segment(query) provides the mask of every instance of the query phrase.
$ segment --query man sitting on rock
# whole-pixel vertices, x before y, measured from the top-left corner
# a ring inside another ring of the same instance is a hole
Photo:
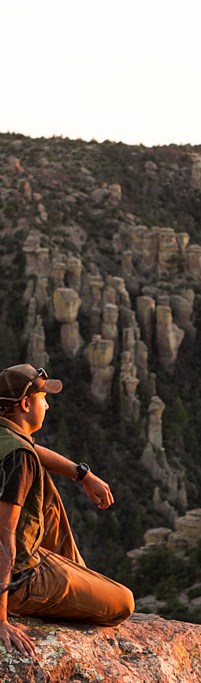
[[[59,494],[48,472],[48,470],[81,482],[88,497],[103,510],[109,507],[113,502],[113,497],[108,485],[91,472],[86,463],[76,463],[46,448],[36,445],[31,435],[41,428],[48,406],[46,394],[57,394],[63,388],[60,380],[49,379],[43,367],[36,371],[29,363],[8,368],[0,373],[0,633],[0,637],[10,653],[12,641],[23,655],[34,656],[35,651],[33,642],[19,624],[13,625],[7,620],[7,612],[18,615],[28,615],[104,625],[116,625],[128,617],[134,609],[133,596],[129,589],[87,568],[76,546],[68,520]]]

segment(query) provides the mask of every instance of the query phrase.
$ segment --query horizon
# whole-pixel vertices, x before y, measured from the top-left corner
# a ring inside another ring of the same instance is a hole
[[[101,141],[94,138],[87,140],[80,137],[72,138],[67,135],[57,135],[53,134],[49,136],[44,135],[36,136],[25,134],[21,132],[17,131],[0,131],[0,136],[11,136],[23,138],[38,141],[42,140],[49,141],[56,139],[63,141],[68,140],[71,142],[81,142],[84,144],[95,144],[102,145],[107,143],[115,145],[123,145],[129,147],[143,147],[146,149],[160,148],[167,147],[179,147],[177,148],[185,147],[183,148],[190,147],[201,147],[201,142],[193,144],[189,142],[183,143],[178,143],[170,142],[169,144],[165,143],[149,145],[146,145],[142,143],[127,143],[120,140],[119,141],[106,139]]]

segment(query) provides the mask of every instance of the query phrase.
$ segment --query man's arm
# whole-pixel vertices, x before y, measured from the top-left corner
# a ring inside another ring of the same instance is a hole
[[[49,449],[35,444],[34,446],[42,464],[46,469],[74,480],[76,479],[77,471],[76,463]],[[91,472],[88,472],[84,479],[80,482],[89,498],[101,509],[106,509],[115,501],[110,490],[109,485]]]
[[[0,637],[3,641],[8,651],[11,652],[11,642],[13,642],[23,655],[34,656],[35,652],[34,646],[31,640],[21,628],[10,624],[7,619],[8,587],[12,569],[14,565],[16,549],[15,533],[21,510],[21,506],[1,501],[0,502],[0,518],[1,522],[0,531]]]

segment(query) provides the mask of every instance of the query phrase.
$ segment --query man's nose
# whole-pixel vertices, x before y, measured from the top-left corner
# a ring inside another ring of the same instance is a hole
[[[48,405],[47,400],[45,404],[45,409],[48,410],[49,408],[49,403]]]

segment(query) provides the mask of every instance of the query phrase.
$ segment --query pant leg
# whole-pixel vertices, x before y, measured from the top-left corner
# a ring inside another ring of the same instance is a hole
[[[78,550],[61,498],[55,485],[47,470],[44,470],[44,504],[43,508],[44,520],[44,526],[45,530],[41,545],[45,548],[84,566],[86,566],[84,560]]]
[[[24,581],[22,586],[13,594],[9,597],[8,606],[9,611],[22,616],[27,615],[50,618],[54,618],[63,620],[98,624],[103,625],[115,625],[127,618],[133,612],[134,604],[133,595],[129,589],[102,575],[72,561],[44,549],[40,547],[40,565],[34,570],[29,582]]]

